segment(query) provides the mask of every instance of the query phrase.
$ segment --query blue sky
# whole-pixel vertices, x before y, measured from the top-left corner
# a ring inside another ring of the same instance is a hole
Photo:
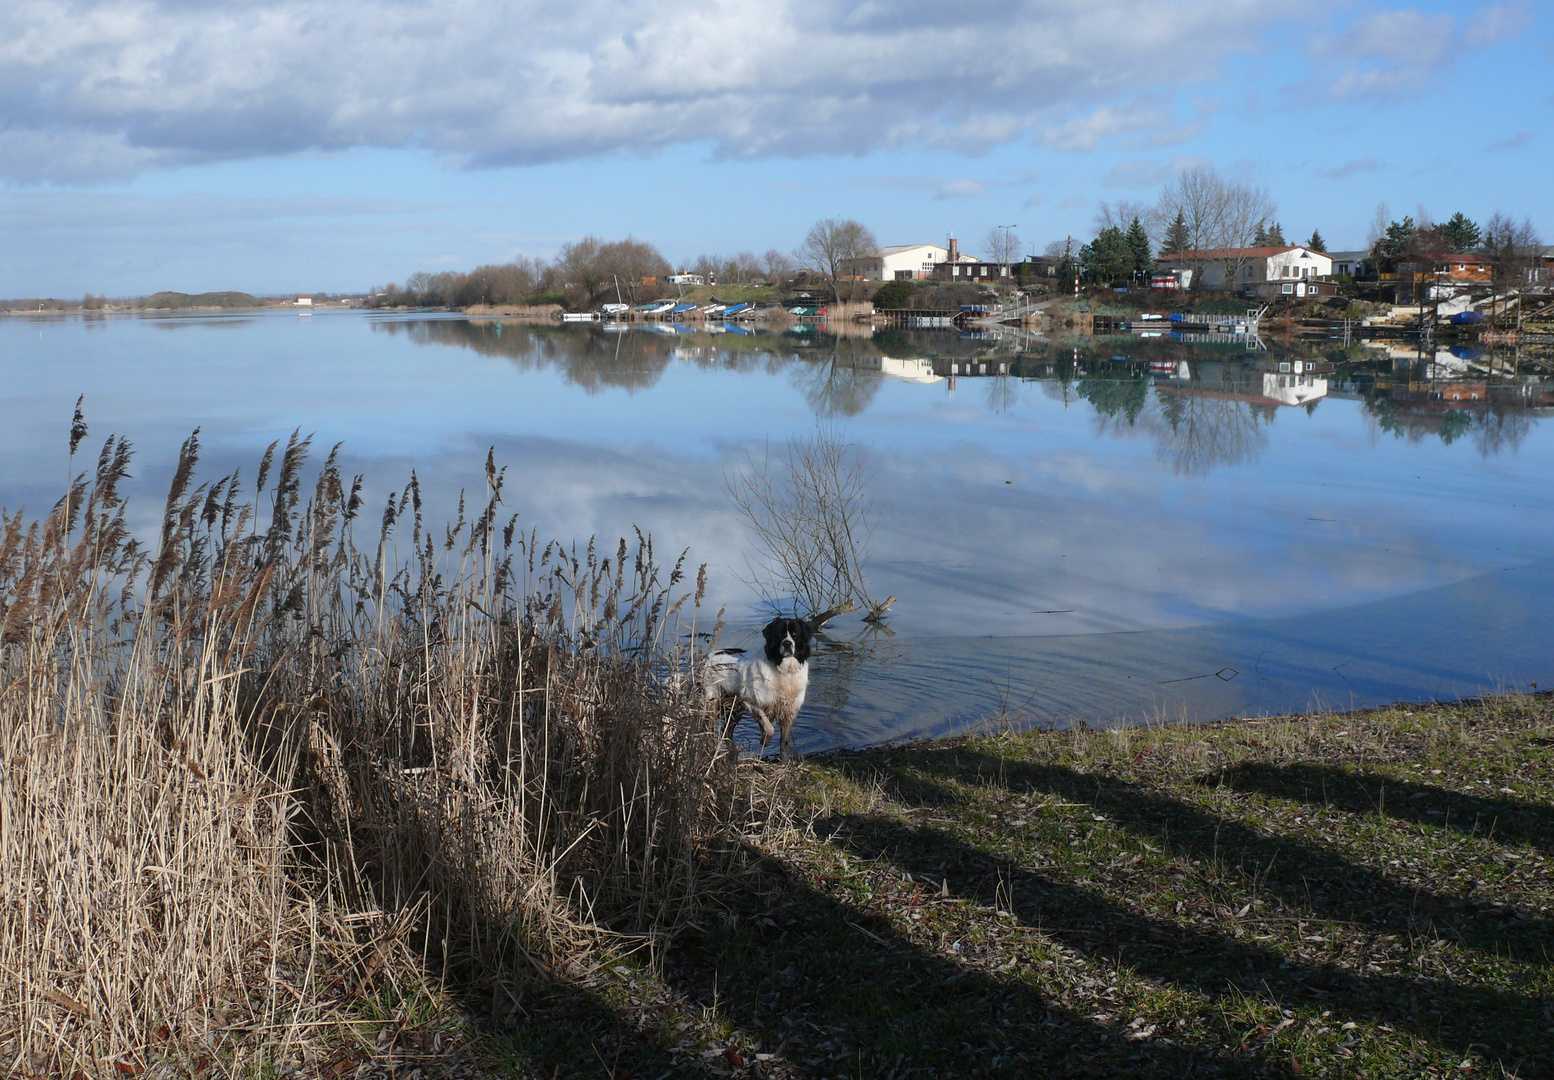
[[[973,250],[991,226],[1014,224],[1028,246],[1091,232],[1099,201],[1150,202],[1173,173],[1201,163],[1270,191],[1292,239],[1319,227],[1331,247],[1359,246],[1380,200],[1395,213],[1525,215],[1552,238],[1550,117],[1554,106],[1554,5],[1538,3],[1265,3],[1260,0],[984,0],[974,5],[929,2],[582,0],[573,3],[293,0],[193,4],[185,0],[33,0],[11,9],[0,64],[0,296],[134,295],[157,290],[356,291],[412,273],[550,253],[583,233],[649,239],[674,261],[704,253],[793,248],[817,217],[856,216],[888,244],[961,236]]]

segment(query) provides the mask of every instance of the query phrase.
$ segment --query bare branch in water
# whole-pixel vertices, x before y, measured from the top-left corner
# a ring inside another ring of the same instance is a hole
[[[732,504],[745,520],[756,542],[757,554],[747,556],[748,582],[766,602],[780,607],[788,598],[817,627],[860,606],[872,622],[881,619],[895,598],[874,602],[865,583],[868,549],[878,517],[867,494],[869,476],[866,453],[835,429],[822,425],[810,436],[789,441],[783,457],[774,462],[769,449],[758,459],[751,454],[744,470],[725,472],[725,488]]]

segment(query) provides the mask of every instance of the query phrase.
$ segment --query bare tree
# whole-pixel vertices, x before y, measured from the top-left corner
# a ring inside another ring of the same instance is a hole
[[[622,241],[607,242],[593,236],[587,236],[565,245],[559,251],[555,269],[570,302],[585,306],[606,298],[613,300],[618,283],[622,297],[634,302],[643,291],[645,278],[660,278],[669,273],[669,264],[654,246],[629,237]]]
[[[775,284],[782,284],[789,280],[793,275],[795,267],[793,258],[789,255],[776,249],[769,249],[762,257],[762,267],[767,279]]]
[[[1204,266],[1213,261],[1222,267],[1227,288],[1235,289],[1243,270],[1251,258],[1245,254],[1260,228],[1266,227],[1276,211],[1276,204],[1266,190],[1226,181],[1207,165],[1183,172],[1163,189],[1155,220],[1172,220],[1180,213],[1187,230],[1195,284],[1202,283]]]
[[[872,232],[854,220],[823,219],[811,228],[798,252],[804,264],[824,276],[830,284],[837,304],[842,304],[844,287],[851,298],[856,283],[866,270],[868,261],[877,255],[879,245]]]
[[[835,430],[821,425],[812,436],[790,440],[783,458],[773,461],[769,451],[758,459],[751,454],[746,469],[725,473],[725,487],[731,502],[744,518],[758,546],[760,554],[747,558],[748,582],[772,606],[791,605],[818,628],[836,616],[862,605],[870,622],[881,619],[895,597],[876,602],[869,596],[864,576],[875,515],[867,496],[868,473],[865,453]]]
[[[1001,265],[1008,265],[1018,260],[1021,241],[1014,229],[1008,226],[995,226],[989,230],[983,241],[983,249],[987,253],[989,261]]]
[[[1389,210],[1385,201],[1380,201],[1377,205],[1367,232],[1367,249],[1379,267],[1381,264],[1383,243],[1386,239],[1389,226],[1391,222]]]
[[[1096,233],[1114,227],[1126,232],[1135,218],[1144,225],[1152,245],[1159,249],[1164,228],[1169,222],[1169,217],[1162,219],[1162,210],[1159,204],[1152,206],[1143,202],[1132,200],[1118,200],[1112,203],[1104,200],[1098,202],[1093,224]],[[1170,216],[1174,216],[1174,209]]]
[[[1483,249],[1489,257],[1493,288],[1497,294],[1505,295],[1507,306],[1510,301],[1510,293],[1521,289],[1531,282],[1540,266],[1540,247],[1538,235],[1530,220],[1525,218],[1520,224],[1508,216],[1497,213],[1483,227]]]

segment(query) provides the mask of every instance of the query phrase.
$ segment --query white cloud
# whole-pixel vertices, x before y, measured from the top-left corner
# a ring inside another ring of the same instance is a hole
[[[1315,175],[1329,179],[1345,179],[1360,174],[1380,171],[1385,168],[1385,164],[1372,156],[1368,156],[1352,160],[1337,166],[1315,170]]]
[[[295,0],[193,4],[183,0],[20,0],[7,11],[7,33],[0,45],[0,175],[17,182],[109,180],[181,163],[369,146],[427,148],[473,166],[541,162],[621,149],[644,152],[688,141],[711,142],[719,155],[859,153],[901,145],[947,146],[976,151],[1049,128],[1074,147],[1143,120],[1106,112],[1109,103],[1151,93],[1159,98],[1217,74],[1220,59],[1258,48],[1260,33],[1281,15],[1269,5],[1243,0],[1206,4],[1183,0],[1056,0],[1039,6],[1015,0],[991,0],[973,8],[914,0],[888,5],[837,0],[712,0],[692,6],[676,0],[583,0],[565,5],[532,0],[390,0],[374,5]]]
[[[1522,28],[1526,18],[1523,3],[1492,5],[1462,20],[1450,14],[1426,13],[1410,9],[1375,12],[1356,19],[1338,31],[1314,36],[1309,49],[1313,58],[1327,73],[1323,80],[1331,99],[1394,100],[1427,90],[1469,52],[1498,44]]]
[[[969,180],[953,180],[940,184],[935,193],[935,199],[945,200],[959,198],[972,198],[981,196],[984,190],[983,185],[977,182]]]
[[[1213,164],[1209,159],[1191,155],[1177,155],[1167,162],[1148,160],[1135,160],[1119,162],[1103,177],[1103,183],[1110,187],[1123,188],[1146,188],[1159,186],[1189,169]]]
[[[1523,131],[1505,139],[1492,142],[1485,148],[1490,151],[1506,152],[1521,149],[1531,144],[1536,137],[1536,133],[1531,131]]]
[[[1087,114],[1073,118],[1062,124],[1048,127],[1042,136],[1042,142],[1057,149],[1067,151],[1089,151],[1114,138],[1147,130],[1162,129],[1172,124],[1172,119],[1168,111],[1158,102],[1146,104],[1138,103],[1121,107],[1104,106]]]
[[[901,176],[871,177],[863,181],[866,186],[873,187],[924,191],[931,193],[933,198],[939,200],[980,197],[986,188],[983,183],[967,179],[952,179],[946,180],[929,177]]]

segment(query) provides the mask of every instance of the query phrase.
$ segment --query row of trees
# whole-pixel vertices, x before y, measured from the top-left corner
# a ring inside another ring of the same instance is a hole
[[[373,302],[380,306],[470,307],[476,305],[558,304],[581,308],[618,300],[635,304],[675,293],[666,280],[674,269],[654,245],[629,237],[615,242],[587,235],[562,247],[553,261],[522,258],[506,263],[485,265],[468,272],[422,272],[411,275],[402,286],[394,284],[374,288]],[[773,248],[760,257],[748,251],[729,256],[704,254],[684,269],[721,284],[742,284],[760,281],[785,282],[795,274],[795,258]]]
[[[1371,257],[1380,272],[1394,272],[1406,265],[1430,267],[1448,261],[1452,254],[1475,253],[1486,258],[1492,283],[1498,288],[1513,288],[1523,284],[1542,269],[1542,250],[1537,232],[1529,219],[1519,221],[1498,212],[1480,226],[1459,211],[1444,223],[1434,223],[1424,206],[1400,219],[1391,219],[1384,202],[1377,209],[1368,241]]]
[[[632,303],[658,295],[664,278],[671,273],[670,264],[653,245],[630,238],[611,242],[589,235],[562,247],[554,261],[520,258],[508,263],[484,265],[469,272],[415,273],[401,286],[374,287],[374,302],[380,305],[467,307],[477,305],[557,304],[587,306],[617,297]]]

